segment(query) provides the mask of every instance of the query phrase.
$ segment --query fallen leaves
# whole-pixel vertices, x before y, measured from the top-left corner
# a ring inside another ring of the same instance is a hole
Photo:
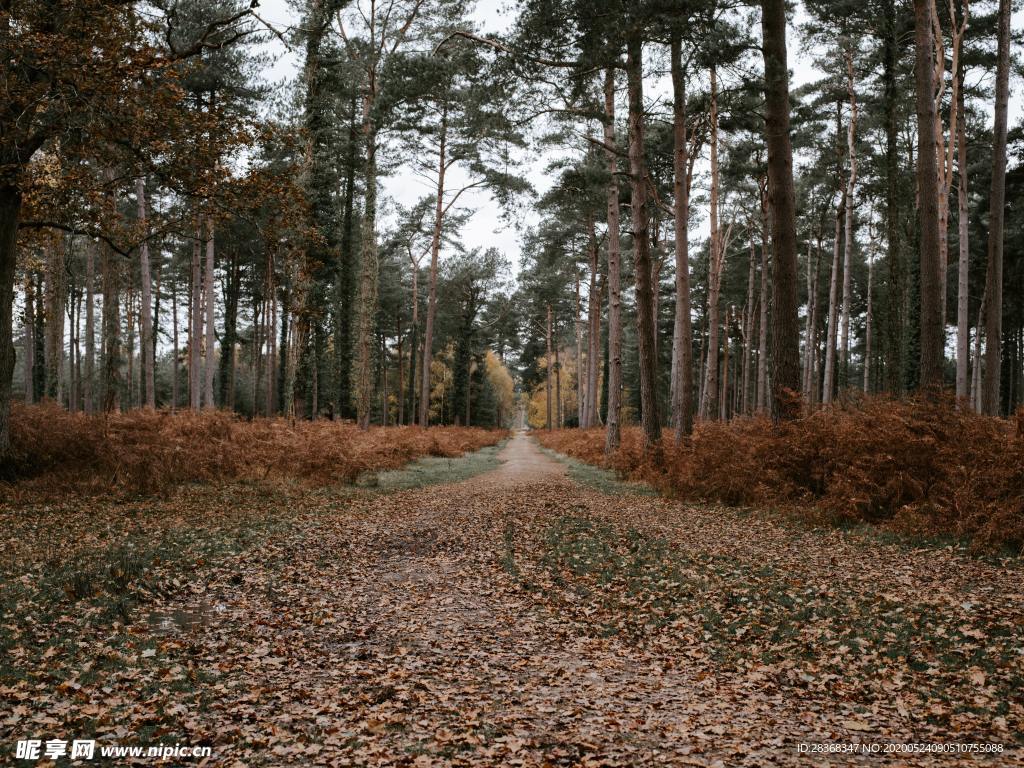
[[[1010,746],[1022,731],[1024,611],[1019,568],[970,559],[952,550],[913,549],[860,536],[788,526],[768,515],[686,506],[655,498],[598,494],[568,483],[559,466],[516,440],[502,470],[464,483],[389,494],[338,494],[307,489],[193,488],[165,500],[75,511],[74,505],[1,512],[12,542],[3,559],[4,657],[0,680],[0,745],[33,735],[72,735],[133,742],[159,731],[159,740],[213,744],[212,765],[487,765],[560,766],[801,764],[795,745],[806,740],[1003,740]],[[52,545],[93,578],[94,593],[71,601],[60,588],[70,568],[52,560]],[[104,570],[111,547],[128,554],[116,560],[131,580]],[[149,618],[171,617],[163,628]]]

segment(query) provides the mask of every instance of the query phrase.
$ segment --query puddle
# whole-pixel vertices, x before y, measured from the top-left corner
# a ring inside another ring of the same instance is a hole
[[[172,610],[152,612],[146,617],[146,622],[152,634],[157,635],[167,635],[193,631],[211,626],[223,618],[227,611],[227,606],[221,603],[213,604],[203,600],[199,605],[192,608],[180,608]]]

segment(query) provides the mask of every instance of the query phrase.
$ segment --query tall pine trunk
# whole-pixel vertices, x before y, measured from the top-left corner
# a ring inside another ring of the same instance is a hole
[[[673,332],[672,365],[672,418],[677,442],[693,431],[693,374],[692,329],[688,249],[689,204],[688,153],[686,126],[686,102],[685,75],[682,68],[681,40],[677,36],[671,43],[671,72],[673,88],[673,217],[675,245],[675,315]]]
[[[586,404],[587,408],[586,427],[595,427],[599,420],[598,398],[600,343],[601,309],[601,291],[598,281],[599,262],[598,257],[598,248],[596,240],[591,244],[589,269],[590,273],[588,303],[588,328],[587,377]]]
[[[964,73],[962,67],[959,72],[960,86],[958,93],[961,117],[957,130],[958,220],[958,257],[956,395],[958,400],[966,399],[969,395],[970,331],[969,306],[969,250],[968,169],[964,107],[963,82]]]
[[[214,363],[215,331],[214,323],[215,317],[215,305],[216,295],[214,277],[214,259],[215,253],[214,224],[211,217],[207,217],[206,221],[207,229],[207,239],[205,245],[204,299],[205,303],[205,338],[203,399],[207,409],[214,409],[216,405],[214,397],[214,378],[216,367]]]
[[[429,427],[429,414],[433,334],[436,317],[438,264],[444,213],[443,199],[447,166],[447,102],[442,106],[438,151],[438,169],[435,206],[435,214],[432,233],[427,310],[424,333],[422,362],[420,415],[420,427]]]
[[[710,108],[710,154],[711,176],[710,203],[710,246],[708,273],[708,337],[707,358],[700,414],[702,419],[713,419],[718,409],[719,375],[719,301],[723,258],[719,217],[719,176],[717,98],[717,73],[714,65],[710,72],[711,93]]]
[[[141,356],[144,397],[144,406],[149,409],[155,409],[154,354],[150,257],[148,239],[143,239],[139,251],[141,298],[140,327]],[[141,176],[136,179],[137,214],[143,238],[148,235],[145,190],[145,179]]]
[[[941,388],[943,381],[944,353],[943,349],[942,286],[943,267],[939,240],[938,173],[933,131],[935,118],[933,54],[933,41],[930,0],[915,0],[915,75],[918,134],[917,159],[918,213],[920,232],[920,384],[922,388]]]
[[[771,374],[773,413],[777,418],[790,418],[798,415],[800,378],[796,239],[795,222],[795,199],[790,131],[789,79],[787,66],[785,0],[762,0],[762,28],[765,75],[765,129],[768,154],[768,185],[771,214],[773,312],[772,323]]]
[[[615,149],[615,106],[614,102],[615,84],[615,70],[610,68],[605,71],[604,94],[605,118],[604,123],[604,140],[609,173],[608,187],[606,191],[607,215],[609,305],[608,314],[608,356],[606,436],[605,452],[611,453],[619,448],[622,375],[621,349],[622,345],[621,310],[621,251],[619,233],[620,222],[619,195],[617,179],[618,161]]]
[[[858,111],[856,96],[852,54],[847,50],[846,61],[848,84],[848,96],[850,108],[850,117],[847,129],[847,152],[849,163],[849,170],[845,195],[844,251],[841,332],[839,360],[839,380],[842,387],[849,385],[849,369],[850,322],[852,293],[852,258],[855,239],[854,226],[855,191],[857,175],[856,134]]]
[[[642,41],[638,31],[634,30],[628,37],[626,42],[627,56],[626,60],[629,134],[629,159],[631,190],[631,213],[634,266],[636,278],[636,303],[641,405],[641,422],[644,433],[644,451],[656,450],[661,434],[656,387],[655,329],[653,322],[653,293],[650,246],[648,200],[648,177],[644,154],[644,118]]]
[[[104,243],[101,252],[101,274],[103,297],[102,333],[103,339],[103,410],[107,413],[120,411],[121,367],[122,363],[120,317],[120,259],[108,244]]]
[[[36,299],[34,287],[34,279],[30,271],[25,282],[25,317],[23,339],[23,357],[25,394],[24,401],[28,404],[32,404],[35,400],[35,353]]]
[[[992,184],[990,193],[988,255],[986,275],[985,360],[982,388],[982,411],[990,415],[998,415],[1000,408],[1000,381],[1002,321],[1002,285],[1005,211],[1005,191],[1008,99],[1009,93],[1010,20],[1011,10],[1010,0],[999,0],[998,41],[994,132],[992,159]]]

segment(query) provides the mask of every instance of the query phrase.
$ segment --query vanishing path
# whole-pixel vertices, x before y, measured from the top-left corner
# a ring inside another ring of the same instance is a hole
[[[689,605],[666,626],[654,626],[662,608],[625,604],[625,597],[645,574],[624,571],[572,585],[571,573],[597,558],[620,564],[642,550],[656,564],[662,550],[632,544],[609,554],[607,531],[631,528],[671,540],[695,570],[671,576],[717,596],[722,579],[759,578],[764,567],[790,558],[795,565],[784,577],[811,590],[841,589],[854,564],[863,565],[865,550],[837,533],[791,532],[782,537],[770,521],[685,507],[656,498],[598,493],[571,482],[563,465],[544,454],[521,432],[504,447],[502,467],[466,481],[372,497],[346,506],[303,509],[295,533],[217,568],[206,588],[207,598],[228,606],[223,620],[194,641],[193,651],[211,679],[207,710],[192,721],[219,744],[217,764],[375,765],[794,765],[826,762],[797,753],[799,742],[934,740],[955,721],[935,725],[914,708],[914,692],[892,677],[872,687],[814,675],[786,663],[726,661],[729,649],[749,640],[751,653],[764,651],[769,638],[757,624],[729,629],[720,659],[708,654],[711,623],[694,623],[701,604]],[[893,579],[880,587],[891,599],[930,588],[969,590],[986,573],[982,565],[952,572],[938,554],[930,569],[908,569],[911,558],[903,548],[879,546],[870,555]],[[979,719],[953,723],[958,730],[973,728],[963,741],[989,739],[1021,712],[1012,708],[1000,723]],[[950,764],[950,757],[919,756],[892,764]],[[739,581],[730,582],[725,604],[746,604]],[[851,670],[859,665],[857,650],[837,643],[828,654],[848,655]],[[869,759],[834,754],[827,762],[858,764]],[[730,558],[720,577],[701,571]],[[611,607],[621,600],[625,618],[618,626]],[[998,764],[1013,764],[1020,756],[1003,753]]]

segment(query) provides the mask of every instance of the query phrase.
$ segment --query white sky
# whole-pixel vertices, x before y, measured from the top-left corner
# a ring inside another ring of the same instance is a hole
[[[476,211],[463,230],[461,239],[467,248],[496,246],[503,251],[517,272],[520,262],[520,236],[516,229],[502,222],[496,205],[486,192],[471,190],[460,198],[459,207]],[[406,207],[432,191],[425,180],[400,170],[391,176],[381,180],[383,195]],[[501,33],[507,30],[513,19],[508,0],[479,0],[469,15],[484,33]],[[802,53],[794,43],[799,38],[792,24],[789,31],[789,64],[793,74],[791,89],[821,77],[822,73],[813,66],[810,55]],[[281,84],[295,79],[301,62],[296,54],[287,51],[281,43],[274,41],[268,47],[279,58],[267,73],[267,79]],[[261,17],[281,29],[301,21],[288,0],[262,0],[258,10]],[[539,193],[544,193],[552,181],[545,177],[544,169],[550,155],[524,157],[524,173]],[[1024,103],[1015,79],[1011,81],[1010,128],[1020,123]],[[670,99],[669,84],[663,80],[645,84],[645,99]],[[707,218],[698,215],[695,235],[707,237]],[[529,207],[520,224],[533,224],[540,218]],[[1013,20],[1014,30],[1024,29],[1024,20],[1019,13]],[[386,211],[379,225],[382,231],[389,225]],[[450,188],[456,188],[460,181],[456,172],[451,180]],[[804,19],[802,6],[794,20],[797,24]]]

